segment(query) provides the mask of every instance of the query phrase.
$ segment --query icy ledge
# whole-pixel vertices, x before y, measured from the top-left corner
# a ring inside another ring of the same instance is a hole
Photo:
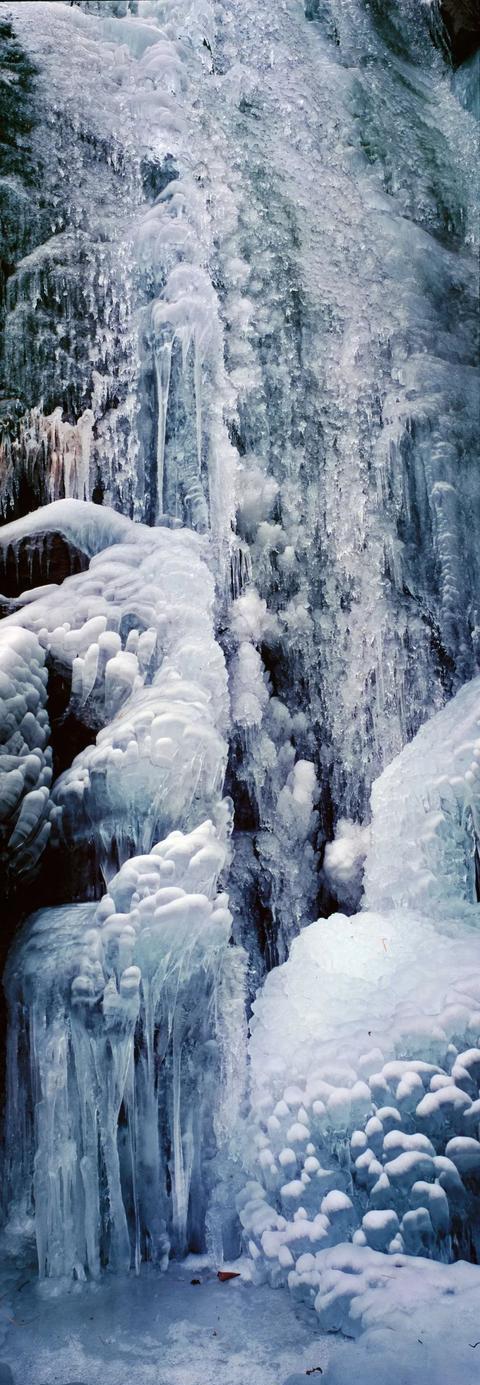
[[[480,681],[467,685],[446,709],[433,718],[377,782],[372,795],[373,823],[366,867],[367,901],[375,905],[350,918],[338,914],[310,925],[294,942],[288,962],[270,974],[255,1003],[250,1045],[251,1108],[246,1157],[252,1177],[237,1203],[256,1279],[288,1284],[295,1296],[313,1302],[323,1327],[356,1335],[361,1326],[361,1295],[386,1273],[400,1272],[406,1254],[449,1262],[461,1256],[478,1260],[480,1215],[480,911],[476,895],[475,855],[478,850]]]

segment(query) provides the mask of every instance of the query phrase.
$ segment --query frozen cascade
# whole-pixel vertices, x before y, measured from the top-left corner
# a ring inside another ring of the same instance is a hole
[[[238,535],[250,551],[246,568],[273,616],[260,649],[274,695],[306,721],[288,737],[300,759],[313,759],[320,782],[320,846],[337,817],[363,818],[372,780],[425,719],[476,669],[478,657],[478,571],[473,464],[478,408],[473,371],[475,344],[475,134],[464,68],[453,77],[433,39],[437,6],[394,0],[388,22],[378,4],[338,0],[307,6],[288,0],[274,20],[264,0],[237,6],[143,0],[135,6],[41,4],[9,5],[18,41],[39,72],[27,79],[29,119],[57,120],[67,150],[74,139],[83,168],[72,166],[69,209],[63,208],[53,159],[49,174],[65,225],[52,262],[56,294],[84,332],[68,377],[83,376],[66,418],[57,419],[65,398],[65,363],[60,354],[53,396],[51,354],[45,353],[45,377],[28,393],[29,420],[7,431],[15,475],[28,472],[27,505],[6,475],[5,505],[16,512],[65,492],[100,497],[150,523],[162,518],[210,530],[224,571],[234,510]],[[95,269],[88,309],[70,298],[88,278],[87,270],[65,271],[87,184],[98,207],[102,266],[97,270],[95,244],[85,258]],[[272,875],[257,833],[256,771],[254,764],[239,787],[254,859],[261,860],[265,912],[273,909],[266,883]],[[103,294],[112,295],[123,342],[97,318]],[[107,343],[103,362],[84,346],[88,331]],[[36,159],[50,137],[34,124],[30,140]],[[27,391],[15,365],[8,394],[24,399]],[[61,60],[74,35],[76,74]],[[41,291],[25,276],[21,305]],[[25,334],[9,328],[5,335],[19,349]]]
[[[4,178],[10,259],[15,258],[15,271],[7,276],[4,339],[6,394],[0,480],[1,505],[7,517],[56,498],[102,498],[150,523],[167,511],[175,519],[212,532],[221,564],[233,514],[233,451],[222,414],[229,391],[223,363],[223,339],[217,299],[208,271],[212,230],[197,172],[199,149],[190,147],[196,88],[210,62],[206,44],[209,8],[193,2],[187,7],[144,4],[142,15],[117,15],[110,5],[94,8],[44,3],[40,28],[35,4],[4,7],[5,66],[22,64],[23,125],[30,131],[29,160]],[[33,375],[26,362],[29,339],[40,343]],[[41,194],[46,186],[52,211],[50,225]],[[51,164],[44,156],[52,146]]]
[[[480,1255],[479,685],[477,387],[474,374],[476,293],[475,54],[453,74],[442,36],[442,6],[417,0],[284,0],[274,8],[264,0],[111,0],[70,4],[13,2],[0,7],[0,52],[15,99],[5,101],[7,141],[1,176],[6,241],[0,314],[5,390],[1,397],[0,847],[14,934],[4,977],[9,1009],[5,1188],[7,1226],[36,1237],[40,1275],[63,1284],[206,1248],[215,1264],[238,1251],[240,1222],[255,1281],[285,1286],[315,1308],[322,1327],[354,1336],[387,1295],[382,1277],[421,1276],[421,1260],[436,1260],[432,1294],[462,1278],[457,1260]],[[247,1056],[244,991],[254,1003]]]

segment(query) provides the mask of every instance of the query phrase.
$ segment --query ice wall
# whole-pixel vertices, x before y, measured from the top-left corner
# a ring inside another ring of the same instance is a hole
[[[372,780],[422,722],[476,667],[478,569],[475,539],[478,511],[474,465],[478,404],[474,374],[474,242],[476,234],[474,127],[452,94],[450,74],[431,39],[425,7],[414,4],[381,5],[334,1],[307,6],[307,25],[300,5],[285,5],[279,18],[260,3],[226,13],[218,30],[217,71],[228,98],[220,114],[224,150],[234,141],[237,225],[224,248],[228,364],[239,394],[236,434],[241,455],[238,495],[238,526],[251,545],[254,582],[278,621],[262,640],[262,654],[276,695],[307,717],[307,727],[296,741],[307,756],[313,734],[323,787],[320,816],[329,835],[332,815],[362,819]]]

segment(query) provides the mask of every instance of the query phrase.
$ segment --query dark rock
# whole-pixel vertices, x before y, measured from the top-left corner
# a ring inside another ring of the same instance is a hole
[[[459,66],[476,52],[480,45],[480,0],[441,0],[441,13],[447,34],[453,65]]]

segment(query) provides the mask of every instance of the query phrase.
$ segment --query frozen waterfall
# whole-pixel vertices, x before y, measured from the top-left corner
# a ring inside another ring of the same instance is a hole
[[[480,488],[478,476],[478,25],[468,0],[102,0],[0,3],[2,257],[0,263],[0,848],[5,896],[4,983],[7,1011],[2,1243],[8,1263],[38,1274],[46,1294],[102,1294],[105,1282],[157,1284],[171,1261],[181,1277],[193,1254],[214,1273],[235,1262],[260,1303],[300,1304],[308,1330],[364,1339],[330,1357],[325,1378],[373,1381],[384,1336],[386,1381],[396,1385],[397,1306],[405,1299],[412,1317],[406,1385],[423,1373],[418,1301],[440,1322],[444,1297],[455,1296],[447,1374],[430,1385],[474,1380],[455,1335],[480,1299]],[[283,1385],[280,1363],[257,1385]],[[99,1364],[91,1385],[111,1383]]]

